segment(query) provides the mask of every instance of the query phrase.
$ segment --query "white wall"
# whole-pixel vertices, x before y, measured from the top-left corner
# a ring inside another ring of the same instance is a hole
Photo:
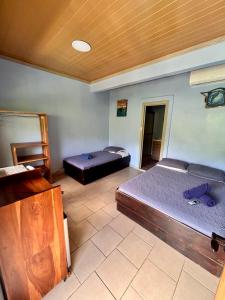
[[[29,111],[46,112],[49,116],[49,134],[51,147],[53,170],[59,169],[62,165],[62,159],[75,154],[100,149],[108,144],[108,136],[111,145],[123,146],[128,149],[132,156],[132,165],[138,167],[139,163],[139,145],[142,102],[169,100],[169,109],[164,156],[173,157],[214,166],[225,170],[225,107],[209,109],[205,109],[203,97],[200,93],[225,84],[209,85],[197,87],[190,87],[188,83],[189,77],[188,73],[112,90],[110,94],[110,113],[109,110],[108,93],[91,93],[87,84],[4,60],[0,59],[0,108]],[[128,99],[128,117],[116,117],[116,99]],[[14,136],[18,138],[22,129],[14,127]],[[5,142],[0,133],[1,153]],[[0,131],[3,122],[0,117]]]
[[[61,168],[63,158],[84,152],[94,151],[102,148],[108,145],[108,133],[109,129],[108,122],[109,105],[107,92],[101,93],[91,93],[88,84],[57,75],[5,60],[0,59],[0,108],[5,109],[26,111],[43,112],[47,113],[49,117],[49,134],[52,157],[52,166],[54,171]],[[21,136],[22,127],[17,129],[14,125],[14,129],[13,135],[21,140]],[[0,135],[0,144],[3,145],[6,141]],[[36,132],[34,132],[34,139],[36,140]],[[4,120],[0,120],[0,125],[3,121]],[[1,145],[1,151],[4,151]],[[5,162],[0,162],[1,165]]]
[[[189,73],[179,75],[121,88],[110,91],[109,141],[110,145],[120,145],[128,149],[132,157],[131,164],[137,168],[139,165],[139,159],[140,151],[139,147],[141,120],[142,103],[152,101],[169,100],[169,109],[164,156],[177,158],[193,162],[205,164],[225,170],[225,107],[206,109],[204,103],[204,97],[199,93],[218,87],[225,87],[225,84],[218,84],[193,87],[189,87]],[[127,117],[121,118],[116,118],[116,99],[128,99],[128,108]]]
[[[16,116],[0,115],[0,139],[1,143],[0,160],[0,168],[8,166],[13,165],[10,143],[17,143],[27,141],[25,142],[40,141],[41,139],[40,126],[38,117],[22,117]],[[40,146],[36,148],[30,148],[28,153],[23,150],[23,154],[18,152],[19,155],[26,155],[38,153],[41,153],[42,150]]]

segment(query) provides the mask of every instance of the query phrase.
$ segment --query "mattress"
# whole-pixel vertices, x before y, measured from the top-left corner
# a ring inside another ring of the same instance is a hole
[[[88,160],[83,159],[80,155],[75,156],[64,159],[66,162],[82,170],[90,169],[90,168],[107,163],[113,161],[120,159],[121,159],[121,155],[113,153],[111,153],[107,151],[99,151],[95,152],[92,152],[93,158]]]
[[[205,179],[186,173],[182,173],[157,166],[155,166],[148,171],[120,185],[119,191],[128,195],[156,209],[182,223],[189,226],[202,233],[210,237],[213,232],[225,238],[225,184],[220,182]],[[188,200],[183,198],[183,191],[207,182],[208,182],[211,188],[210,194],[216,199],[217,203],[214,207],[208,207],[202,203],[192,206],[188,204]]]

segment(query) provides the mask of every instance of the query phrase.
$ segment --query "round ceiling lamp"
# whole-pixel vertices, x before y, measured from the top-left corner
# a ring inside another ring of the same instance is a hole
[[[76,50],[80,52],[88,52],[92,49],[91,48],[90,44],[84,41],[80,40],[74,40],[72,43],[72,47]]]

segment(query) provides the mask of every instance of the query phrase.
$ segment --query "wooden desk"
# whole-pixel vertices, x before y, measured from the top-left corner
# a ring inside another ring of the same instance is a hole
[[[65,246],[63,222],[63,213],[61,191],[60,186],[53,187],[50,183],[41,176],[39,171],[35,170],[0,178],[0,273],[7,296],[8,300],[38,300],[54,287],[57,283],[67,276],[66,250]]]

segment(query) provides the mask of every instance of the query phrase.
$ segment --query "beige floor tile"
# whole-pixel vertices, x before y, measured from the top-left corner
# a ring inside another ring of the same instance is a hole
[[[93,211],[88,208],[87,207],[83,205],[78,207],[74,207],[72,203],[71,206],[67,212],[67,213],[72,220],[76,223],[78,223],[85,219],[92,214],[93,214]]]
[[[104,228],[93,236],[91,240],[92,240],[99,249],[107,256],[111,253],[122,240],[122,237],[117,233],[110,227],[109,226],[105,226]]]
[[[71,253],[75,251],[78,247],[72,239],[70,237],[69,243],[70,247],[70,251]]]
[[[163,242],[159,240],[153,248],[149,256],[150,261],[152,262],[177,282],[178,279],[184,263],[185,257],[177,251]]]
[[[68,204],[72,204],[73,207],[78,207],[84,205],[87,200],[88,202],[88,198],[84,196],[81,194],[77,196],[73,196],[73,194],[67,202]]]
[[[73,196],[72,197],[72,193],[67,190],[68,191],[63,192],[62,196],[63,202],[66,201],[66,202],[69,201],[70,201],[70,200]]]
[[[131,285],[138,293],[143,299],[148,300],[171,300],[173,294],[175,289],[176,283],[168,276],[162,271],[154,265],[148,260],[147,259],[137,274]]]
[[[101,198],[102,197],[98,197],[96,196],[95,198],[89,199],[86,203],[85,201],[85,206],[92,211],[95,212],[99,210],[105,206],[106,205]]]
[[[195,279],[197,280],[203,285],[210,290],[215,293],[219,282],[219,278],[213,275],[204,269],[200,266],[190,260],[191,259],[186,258],[185,260],[184,269],[183,267],[184,271],[185,271]]]
[[[52,290],[42,299],[44,300],[67,300],[74,292],[80,285],[78,280],[74,274],[72,273],[67,279],[64,283],[64,281],[62,281]]]
[[[93,273],[71,297],[70,300],[113,300],[114,298],[99,278],[96,274],[97,273]]]
[[[88,218],[88,220],[97,230],[101,230],[105,225],[112,221],[112,217],[106,213],[102,210],[99,210],[99,211],[95,213]]]
[[[76,193],[76,195],[80,193],[84,190],[84,186],[83,186],[74,180],[72,179],[70,180],[66,180],[63,182],[57,183],[61,186],[61,190],[65,192],[67,192],[67,191],[71,193],[72,191],[75,196]]]
[[[67,214],[70,208],[71,204],[69,202],[65,201],[63,201],[63,211]]]
[[[127,288],[131,281],[135,275],[137,270],[136,269],[118,250],[114,250],[101,265],[96,271],[97,273],[111,292],[114,296],[116,299],[120,299],[123,294]]]
[[[100,179],[96,185],[95,190],[96,191],[101,193],[108,192],[113,187],[113,183],[109,181],[105,180],[104,181],[104,177],[101,181]]]
[[[122,298],[120,299],[123,300],[143,300],[143,298],[141,298],[139,294],[131,287],[129,287]]]
[[[119,214],[120,216],[120,213],[117,209],[117,204],[118,203],[114,202],[109,204],[104,207],[103,206],[103,210],[114,218],[118,216]]]
[[[80,246],[81,245],[89,239],[95,234],[97,233],[97,231],[89,222],[85,221],[82,222],[78,224],[73,223],[69,223],[69,235],[76,245]]]
[[[214,294],[206,288],[191,276],[185,272],[183,271],[179,280],[173,299],[176,300],[213,300],[214,298]]]
[[[128,233],[132,231],[135,225],[135,221],[134,223],[132,220],[125,216],[121,214],[115,218],[111,223],[109,223],[110,226],[123,237],[125,237],[129,234]]]
[[[140,268],[152,248],[135,234],[131,232],[120,244],[117,248],[123,254],[138,268]]]
[[[69,227],[76,224],[70,217],[68,214],[67,217],[68,227]]]
[[[159,239],[153,234],[138,224],[136,224],[134,228],[133,232],[137,235],[143,240],[147,243],[152,246],[154,246]]]
[[[115,201],[115,191],[108,191],[106,192],[105,192],[101,194],[101,198],[105,204],[107,204],[114,203]]]
[[[90,241],[88,241],[73,253],[71,257],[72,263],[72,268],[73,272],[77,275],[78,279],[83,283],[88,277],[91,273],[95,271],[98,266],[104,261],[105,257],[97,247]]]

